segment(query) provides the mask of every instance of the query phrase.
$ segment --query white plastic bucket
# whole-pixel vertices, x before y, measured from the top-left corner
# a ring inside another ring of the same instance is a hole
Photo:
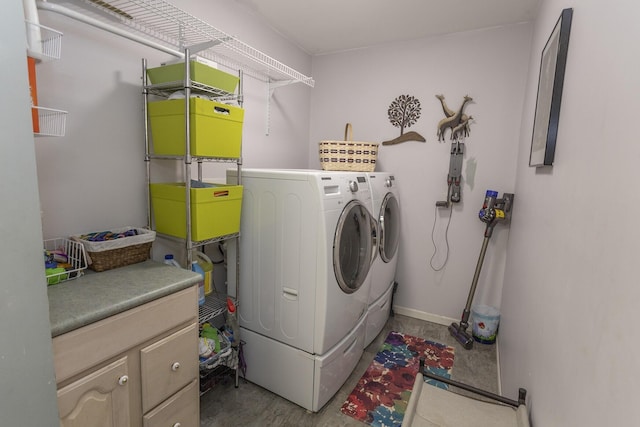
[[[471,309],[472,319],[472,335],[475,341],[486,344],[491,344],[495,343],[499,325],[500,317],[499,311],[493,307],[485,305],[476,305]]]

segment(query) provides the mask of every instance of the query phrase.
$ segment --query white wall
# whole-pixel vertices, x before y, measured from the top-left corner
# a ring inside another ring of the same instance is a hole
[[[394,44],[313,58],[313,75],[317,82],[311,101],[310,165],[318,168],[317,142],[327,139],[343,139],[345,122],[353,123],[354,140],[380,142],[398,137],[401,133],[387,118],[388,107],[397,96],[407,94],[417,97],[422,105],[421,116],[415,125],[405,130],[419,132],[427,141],[380,147],[377,170],[394,171],[399,184],[402,226],[397,278],[399,286],[395,301],[397,311],[416,316],[445,322],[459,317],[465,304],[483,239],[484,227],[477,216],[487,189],[513,193],[522,102],[529,58],[531,24],[503,27]],[[448,264],[441,272],[435,272],[429,265],[434,249],[431,239],[433,223],[436,218],[436,239],[439,249],[434,265],[441,266],[445,257],[444,233],[449,210],[435,210],[435,201],[445,200],[451,144],[437,142],[436,131],[438,122],[445,116],[435,94],[444,94],[450,108],[458,109],[464,95],[469,94],[474,100],[464,111],[474,117],[464,156],[462,202],[454,207],[448,238],[450,249]],[[498,225],[490,242],[475,301],[500,306],[508,228]],[[518,197],[516,193],[515,216],[519,214]]]
[[[636,215],[640,208],[640,200],[635,190],[640,149],[634,124],[637,120],[640,66],[639,28],[640,4],[631,0],[608,2],[590,0],[572,1],[544,0],[535,27],[517,161],[517,211],[511,227],[503,295],[500,347],[503,391],[514,393],[521,385],[529,390],[532,421],[535,426],[565,426],[640,425],[640,415],[637,410],[637,374],[640,370],[640,347],[635,330],[640,292],[636,276],[640,235]],[[540,53],[562,9],[574,6],[573,21],[565,79],[555,163],[552,168],[536,169],[527,167],[535,106]]]
[[[43,230],[45,237],[55,237],[125,226],[145,226],[146,222],[144,143],[141,85],[142,58],[146,58],[152,67],[173,57],[51,12],[40,11],[41,22],[64,33],[61,60],[38,65],[38,92],[40,105],[68,110],[66,137],[59,138],[40,138],[35,142],[43,215]],[[248,167],[306,167],[308,155],[309,97],[312,89],[299,83],[278,89],[269,100],[268,84],[249,76],[244,76],[245,112],[243,147],[244,165]],[[235,2],[214,1],[174,0],[173,4],[305,74],[310,76],[311,60],[309,56],[280,37]],[[156,180],[172,180],[180,168],[165,161],[153,170],[160,172],[151,177]],[[224,178],[224,169],[233,165],[205,164],[204,178]]]

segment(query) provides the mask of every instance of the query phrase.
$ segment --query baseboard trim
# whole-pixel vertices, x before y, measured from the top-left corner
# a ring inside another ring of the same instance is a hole
[[[447,317],[433,314],[409,308],[395,305],[393,307],[393,311],[398,314],[418,319],[423,320],[442,325],[447,326],[454,322],[459,320]]]

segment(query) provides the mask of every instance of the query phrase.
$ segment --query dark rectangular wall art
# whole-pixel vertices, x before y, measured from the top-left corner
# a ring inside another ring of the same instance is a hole
[[[563,10],[542,52],[535,115],[529,165],[533,167],[549,166],[553,165],[558,130],[562,93],[573,10],[571,7]]]

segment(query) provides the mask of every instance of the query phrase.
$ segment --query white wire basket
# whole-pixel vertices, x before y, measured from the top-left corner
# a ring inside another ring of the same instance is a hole
[[[220,331],[218,333],[218,338],[220,342],[220,349],[217,353],[213,354],[207,358],[201,356],[199,361],[201,369],[212,369],[218,366],[222,363],[226,361],[226,358],[230,356],[232,352],[231,344],[228,338]]]
[[[64,136],[66,131],[66,117],[68,113],[67,111],[37,106],[32,106],[38,112],[38,131],[33,133],[36,136]]]
[[[27,51],[28,55],[36,59],[36,60],[45,61],[56,60],[61,58],[61,41],[63,33],[48,27],[30,22],[31,21],[25,21],[26,27],[28,48]]]
[[[55,251],[55,257],[64,258],[65,271],[55,272],[49,270],[46,275],[47,281],[50,285],[77,278],[83,275],[87,267],[87,261],[85,249],[82,243],[63,238],[56,238],[52,239],[44,240],[44,244],[45,258],[49,254],[51,257]]]

